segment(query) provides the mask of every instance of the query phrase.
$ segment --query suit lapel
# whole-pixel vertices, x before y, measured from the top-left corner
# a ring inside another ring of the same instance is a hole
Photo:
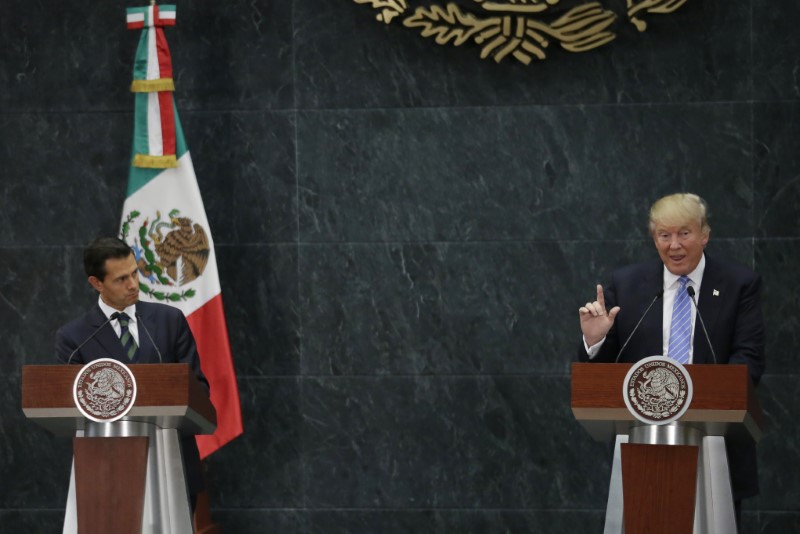
[[[658,355],[663,352],[662,339],[663,303],[659,300],[654,303],[645,316],[645,313],[660,289],[663,287],[663,262],[657,261],[640,264],[635,272],[629,275],[633,281],[629,288],[632,298],[622,305],[630,315],[625,324],[617,333],[617,341],[621,346],[632,332],[637,322],[641,319],[641,323],[625,349],[620,361],[634,362],[649,356]]]
[[[663,294],[661,299],[657,300],[644,319],[640,327],[645,340],[644,352],[641,357],[653,356],[662,354],[663,350]],[[649,267],[638,293],[643,296],[640,312],[640,318],[657,294],[663,287],[663,264],[659,259]]]
[[[146,329],[151,327],[154,322],[152,316],[150,308],[139,301],[136,305],[136,311],[139,316],[137,319],[137,323],[139,342],[138,363],[154,363],[159,361],[153,345],[147,333]]]
[[[720,272],[715,261],[706,256],[706,265],[701,283],[701,288],[697,304],[698,314],[702,312],[702,319],[709,333],[716,331],[715,326],[717,322],[721,304],[725,295],[724,281],[720,276]],[[700,318],[696,317],[695,322],[693,346],[694,357],[693,363],[712,363],[713,360]]]
[[[122,345],[119,338],[116,334],[110,322],[102,328],[94,338],[102,347],[107,356],[106,356],[123,362],[127,362],[127,357],[124,353]],[[89,313],[89,321],[92,326],[92,330],[96,329],[102,325],[107,319],[99,307],[95,305]]]

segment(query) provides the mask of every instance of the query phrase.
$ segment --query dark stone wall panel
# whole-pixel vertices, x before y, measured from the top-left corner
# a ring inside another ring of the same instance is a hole
[[[262,534],[266,532],[279,532],[295,534],[304,534],[308,533],[307,522],[308,512],[299,510],[243,509],[218,509],[213,511],[212,516],[213,522],[220,527],[220,532],[242,534]]]
[[[646,237],[647,210],[652,201],[665,194],[692,188],[708,198],[716,214],[715,236],[750,236],[753,188],[750,184],[750,119],[746,107],[734,105],[707,106],[558,107],[392,110],[302,113],[298,120],[300,235],[302,241],[474,241],[528,239],[626,239]]]
[[[581,510],[572,510],[560,512],[536,510],[413,510],[387,511],[369,511],[315,512],[311,514],[309,534],[345,534],[355,532],[380,532],[384,534],[406,534],[412,532],[423,532],[431,534],[448,534],[457,533],[486,534],[532,532],[539,534],[562,534],[566,532],[600,532],[603,527],[603,515],[597,511]]]
[[[785,534],[789,533],[800,532],[800,513],[794,511],[784,512],[759,511],[750,513],[743,512],[743,527],[741,531],[742,534]]]
[[[754,105],[754,182],[756,186],[756,235],[763,238],[800,237],[800,217],[798,217],[798,205],[800,205],[800,159],[798,159],[798,139],[800,139],[800,102],[769,103]]]
[[[754,96],[756,100],[771,100],[798,99],[800,92],[797,75],[800,65],[800,42],[797,38],[797,22],[800,18],[800,5],[796,2],[776,2],[768,0],[752,0],[752,39]]]
[[[41,427],[26,419],[21,410],[21,379],[19,375],[10,377],[4,375],[0,380],[0,401],[9,408],[0,412],[0,475],[4,482],[0,486],[0,511],[28,509],[63,509],[66,501],[72,458],[72,443],[70,439],[54,437]],[[0,520],[0,531],[7,532],[5,523]],[[17,516],[17,521],[24,518]]]
[[[8,0],[4,5],[4,15],[0,21],[0,47],[3,51],[4,68],[0,68],[0,109],[11,111],[82,111],[104,109],[122,109],[133,102],[129,89],[132,78],[132,64],[138,37],[127,31],[124,4],[120,2],[110,3],[73,4]]]
[[[235,368],[239,376],[275,376],[300,374],[300,348],[301,336],[298,312],[297,252],[295,247],[273,245],[269,246],[221,246],[216,250],[229,335]]]
[[[800,454],[796,445],[800,440],[800,431],[797,424],[796,407],[800,405],[800,393],[795,385],[799,376],[795,374],[771,375],[765,376],[758,388],[757,393],[768,424],[765,434],[758,446],[760,495],[747,504],[752,507],[767,511],[797,512],[797,503],[800,499],[800,488],[793,470],[786,467],[800,463]],[[796,514],[792,521],[797,522]]]
[[[302,451],[303,399],[303,387],[297,379],[271,379],[254,377],[239,379],[244,434],[210,457],[206,462],[208,467],[207,478],[212,489],[211,499],[213,507],[242,509],[265,508],[297,509],[305,507],[305,489],[303,483],[303,474],[306,468]]]
[[[126,188],[132,131],[132,114],[43,114],[33,113],[0,115],[0,134],[6,141],[0,149],[0,165],[3,169],[2,194],[3,208],[0,212],[0,225],[4,230],[0,239],[0,246],[54,246],[83,244],[98,234],[118,231]]]
[[[800,301],[800,286],[797,281],[797,267],[800,254],[800,239],[759,242],[756,251],[756,266],[763,278],[763,308],[767,330],[766,345],[766,373],[780,376],[797,373],[798,365],[798,347],[800,347],[800,318],[796,311],[797,302]]]
[[[308,511],[301,513],[293,511],[264,509],[238,510],[214,510],[213,519],[221,527],[223,532],[234,532],[238,534],[260,534],[264,532],[283,532],[295,534],[349,534],[360,532],[391,534],[407,534],[413,532],[424,532],[428,534],[451,534],[455,532],[468,532],[474,534],[487,534],[529,532],[540,534],[562,534],[566,532],[594,532],[602,530],[603,514],[598,511],[586,510],[552,511],[530,510],[378,510]]]
[[[35,534],[45,534],[62,532],[64,519],[64,514],[63,510],[41,510],[18,509],[14,510],[0,510],[0,523],[4,532],[23,532]]]
[[[603,282],[606,274],[622,261],[626,247],[585,244],[484,243],[457,245],[423,245],[397,244],[324,246],[302,247],[300,260],[301,296],[303,315],[303,368],[305,373],[338,375],[532,373],[567,372],[569,363],[575,356],[580,337],[576,310],[594,291],[594,283]],[[630,256],[656,255],[638,242],[630,247],[643,253]],[[598,282],[579,283],[587,278]]]
[[[592,507],[606,498],[608,484],[606,471],[610,456],[603,444],[594,444],[574,420],[569,407],[569,385],[567,377],[554,375],[539,377],[460,377],[332,378],[306,381],[304,436],[308,501],[318,508],[520,508],[552,509]],[[575,443],[576,447],[564,447],[563,443]]]

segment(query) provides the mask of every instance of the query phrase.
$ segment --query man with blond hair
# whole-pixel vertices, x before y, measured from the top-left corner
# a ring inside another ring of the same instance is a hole
[[[579,360],[597,362],[634,362],[653,355],[669,356],[682,363],[746,364],[753,383],[757,385],[764,370],[764,325],[761,307],[761,279],[752,269],[708,256],[704,252],[711,233],[706,202],[695,194],[679,193],[660,198],[650,209],[649,230],[660,259],[619,268],[613,272],[608,286],[596,286],[596,298],[578,309],[584,344],[579,351]],[[740,516],[741,499],[759,494],[755,446],[732,446],[727,446],[738,524]],[[684,337],[678,335],[679,324],[673,325],[672,316],[680,302],[686,302],[688,318]],[[696,297],[697,309],[680,292],[691,294],[693,288]],[[697,316],[698,308],[710,339],[705,336]],[[682,347],[669,344],[679,338],[687,340]]]

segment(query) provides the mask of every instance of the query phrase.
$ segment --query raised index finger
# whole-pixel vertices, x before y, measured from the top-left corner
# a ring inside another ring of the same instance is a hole
[[[598,284],[596,290],[597,288],[597,295],[596,299],[598,303],[599,303],[601,307],[603,312],[605,312],[605,303],[603,290],[602,285]]]

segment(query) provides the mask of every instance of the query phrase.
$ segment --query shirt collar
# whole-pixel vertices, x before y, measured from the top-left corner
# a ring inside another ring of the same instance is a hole
[[[706,263],[704,254],[703,254],[696,268],[687,275],[693,285],[698,287],[702,279]],[[681,275],[676,275],[670,272],[665,265],[663,270],[664,274],[664,288],[670,288],[674,285],[678,284],[678,280]]]
[[[101,297],[98,297],[98,305],[105,316],[108,319],[115,313],[119,311],[106,304]],[[134,304],[127,307],[121,312],[127,314],[130,320],[135,322],[136,305]]]

